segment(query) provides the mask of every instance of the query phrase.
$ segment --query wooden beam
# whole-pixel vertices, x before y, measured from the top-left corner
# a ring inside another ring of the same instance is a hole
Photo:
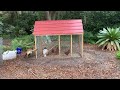
[[[42,44],[42,36],[40,36],[40,53],[42,56],[42,47],[43,49]]]
[[[58,39],[59,45],[59,56],[60,54],[61,50],[60,46],[61,48],[60,43],[60,35],[58,35]]]
[[[83,56],[83,34],[80,34],[79,36],[79,40],[80,52],[82,58]]]
[[[72,34],[71,37],[71,47],[70,52],[71,50],[71,57],[72,55]]]
[[[36,35],[34,38],[35,40],[35,49],[37,49],[37,44],[36,43],[37,43],[36,39]],[[37,50],[35,52],[36,58],[37,60]]]

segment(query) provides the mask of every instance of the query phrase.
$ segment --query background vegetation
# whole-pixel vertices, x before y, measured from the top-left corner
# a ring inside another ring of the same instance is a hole
[[[23,35],[28,35],[32,34],[34,23],[37,20],[55,19],[82,19],[83,21],[84,29],[85,33],[84,36],[84,40],[86,43],[90,43],[94,44],[98,39],[97,37],[97,33],[104,28],[110,27],[111,28],[116,28],[120,26],[120,11],[1,11],[0,14],[0,36],[8,38],[8,37],[11,38],[19,37]]]

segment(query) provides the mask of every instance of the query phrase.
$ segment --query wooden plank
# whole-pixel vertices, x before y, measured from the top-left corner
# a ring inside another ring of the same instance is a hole
[[[36,35],[34,38],[35,40],[35,49],[37,49],[37,44],[36,43],[37,43],[36,39]],[[37,50],[35,52],[36,58],[37,60]]]
[[[72,34],[71,37],[71,47],[70,52],[71,50],[71,57],[72,55]]]
[[[82,56],[83,58],[83,53],[84,41],[84,33],[82,33]]]
[[[40,36],[40,53],[42,56],[42,48],[43,50],[42,43],[42,36]]]
[[[79,36],[79,40],[80,52],[82,58],[83,56],[83,34],[80,34]]]
[[[61,45],[60,40],[60,35],[58,35],[58,39],[59,45],[59,54],[60,56],[61,49],[60,46],[61,48],[60,43]]]

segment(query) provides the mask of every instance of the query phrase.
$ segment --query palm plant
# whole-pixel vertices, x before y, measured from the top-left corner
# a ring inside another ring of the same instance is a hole
[[[99,40],[95,43],[100,45],[98,46],[100,47],[101,46],[103,51],[103,49],[106,49],[110,51],[113,51],[120,50],[120,28],[106,28],[108,29],[103,28],[103,30],[100,30],[97,37],[98,37]]]

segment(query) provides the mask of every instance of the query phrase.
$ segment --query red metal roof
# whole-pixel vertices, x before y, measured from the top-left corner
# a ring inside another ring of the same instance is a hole
[[[40,21],[35,21],[34,30],[33,35],[37,35],[35,36],[42,35],[66,35],[75,34],[79,34],[83,33],[83,27],[82,20],[80,19],[76,19],[78,20],[54,20]]]

